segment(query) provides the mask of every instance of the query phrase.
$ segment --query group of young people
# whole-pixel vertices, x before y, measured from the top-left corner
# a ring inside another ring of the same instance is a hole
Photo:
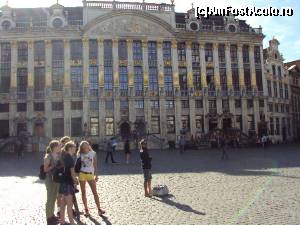
[[[90,145],[87,141],[82,141],[79,145],[78,149],[76,149],[76,144],[72,141],[70,137],[66,136],[58,140],[52,140],[47,147],[45,157],[44,156],[43,168],[46,175],[45,182],[47,192],[46,211],[47,225],[59,224],[64,225],[70,224],[75,225],[73,207],[75,192],[77,192],[77,185],[80,185],[82,200],[84,207],[84,214],[86,217],[90,216],[87,202],[86,189],[86,183],[88,183],[92,191],[99,215],[101,216],[106,213],[100,206],[99,196],[97,192],[96,183],[98,181],[97,166],[97,155]],[[151,197],[152,195],[151,181],[152,177],[151,172],[151,159],[147,147],[147,143],[145,139],[140,140],[140,155],[142,167],[144,174],[144,185],[145,197]],[[57,177],[58,171],[62,171],[63,175],[58,182]],[[66,208],[69,221],[69,223],[66,222],[65,217]],[[80,160],[79,171],[74,170]],[[55,202],[57,207],[57,213],[55,216]],[[127,140],[125,145],[128,145]]]

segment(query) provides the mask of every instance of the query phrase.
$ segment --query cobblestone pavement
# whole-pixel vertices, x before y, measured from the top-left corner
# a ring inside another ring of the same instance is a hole
[[[143,196],[143,181],[137,152],[133,152],[131,162],[128,166],[124,163],[124,156],[122,152],[117,152],[116,157],[120,163],[115,165],[103,164],[105,153],[99,152],[99,169],[100,179],[97,186],[102,206],[107,210],[105,219],[97,216],[96,209],[90,189],[88,189],[89,204],[93,218],[88,219],[81,215],[82,224],[114,225],[157,224],[187,225],[214,224],[250,224],[295,225],[300,224],[300,153],[299,146],[294,145],[288,146],[283,145],[264,149],[253,149],[229,150],[230,159],[226,161],[220,161],[220,151],[212,150],[188,151],[181,155],[176,151],[150,151],[153,158],[153,184],[165,184],[169,187],[171,196],[163,199],[155,198],[150,199]],[[0,225],[21,224],[33,225],[38,224],[46,224],[44,209],[46,194],[44,184],[38,180],[36,175],[43,155],[26,154],[23,160],[17,160],[15,155],[0,154]],[[76,195],[81,209],[83,209],[80,194]]]

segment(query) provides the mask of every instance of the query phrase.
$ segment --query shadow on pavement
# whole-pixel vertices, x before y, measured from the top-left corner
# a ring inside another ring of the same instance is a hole
[[[266,149],[259,148],[237,149],[228,149],[230,160],[226,161],[221,161],[221,151],[216,149],[186,151],[183,155],[177,151],[163,150],[150,150],[150,154],[153,158],[152,165],[152,170],[153,174],[164,173],[194,173],[215,172],[222,173],[234,176],[278,176],[286,178],[297,179],[300,177],[291,177],[278,173],[276,169],[292,167],[300,167],[300,156],[299,145],[287,145],[283,146],[273,146]],[[23,158],[18,160],[16,154],[10,153],[0,153],[0,177],[15,176],[22,178],[29,176],[38,177],[39,167],[43,160],[44,153],[26,153]],[[133,150],[131,155],[130,164],[125,163],[125,156],[123,151],[119,151],[115,153],[115,157],[119,164],[104,164],[106,152],[97,152],[99,173],[101,176],[110,175],[122,175],[137,174],[142,176],[142,171],[140,163],[139,152]]]
[[[108,217],[102,215],[101,217],[103,221],[106,225],[112,225],[112,224],[108,219]],[[89,220],[95,225],[101,225],[101,223],[97,221],[94,217],[90,216],[89,215]]]
[[[179,203],[172,200],[173,199],[170,199],[175,197],[172,195],[167,195],[169,196],[161,197],[152,197],[151,199],[161,202],[174,207],[180,210],[187,212],[193,213],[199,215],[206,215],[206,213],[195,210],[188,205]]]

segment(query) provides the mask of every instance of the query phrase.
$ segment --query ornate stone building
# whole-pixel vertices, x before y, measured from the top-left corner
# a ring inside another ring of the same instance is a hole
[[[291,140],[292,136],[292,112],[290,106],[290,93],[289,76],[288,72],[285,67],[283,62],[284,60],[278,49],[279,44],[278,40],[274,39],[269,41],[269,47],[264,50],[265,67],[265,71],[267,83],[267,93],[268,97],[267,108],[266,121],[268,125],[268,133],[273,141],[284,141]]]
[[[288,71],[290,81],[290,85],[291,93],[290,102],[292,113],[293,122],[292,127],[293,134],[294,138],[296,141],[300,141],[300,60],[296,60],[298,61],[294,61],[285,63],[285,66]]]
[[[75,137],[88,136],[96,141],[100,141],[113,135],[127,136],[133,133],[137,134],[150,133],[167,140],[173,140],[183,131],[195,135],[199,133],[207,133],[217,128],[237,128],[248,134],[258,133],[260,121],[267,113],[267,80],[265,79],[262,42],[264,37],[261,28],[252,28],[245,21],[230,17],[215,17],[196,19],[194,8],[185,13],[176,13],[174,4],[126,3],[111,1],[83,1],[83,7],[67,7],[57,4],[49,8],[20,9],[3,6],[0,21],[0,38],[1,108],[0,119],[2,136],[15,135],[24,128],[34,136],[59,137],[65,135]]]

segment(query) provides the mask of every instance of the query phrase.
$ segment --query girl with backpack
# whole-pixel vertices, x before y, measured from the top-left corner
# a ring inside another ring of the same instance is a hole
[[[43,168],[45,173],[46,173],[45,182],[47,192],[46,211],[47,225],[57,224],[58,222],[58,217],[55,217],[54,213],[55,203],[57,196],[59,187],[59,183],[54,182],[52,177],[55,169],[59,163],[60,159],[60,154],[61,150],[60,149],[59,142],[55,140],[52,140],[49,144],[46,150],[46,154],[44,158]]]
[[[81,165],[79,173],[79,180],[82,196],[82,200],[84,205],[85,211],[85,215],[86,217],[90,216],[87,204],[86,189],[86,182],[88,183],[91,189],[94,196],[94,198],[98,211],[98,213],[100,216],[106,212],[104,210],[100,208],[100,203],[99,198],[96,187],[96,182],[98,181],[97,168],[97,156],[95,151],[93,151],[90,145],[87,141],[82,141],[79,146],[79,156],[81,161]]]
[[[73,217],[73,209],[72,211],[73,204],[74,188],[74,184],[78,184],[78,181],[75,174],[74,167],[75,162],[74,161],[73,156],[75,155],[76,151],[76,146],[73,141],[69,141],[69,142],[65,144],[62,155],[62,160],[64,168],[64,175],[59,188],[59,194],[62,196],[61,201],[61,207],[60,216],[61,224],[67,224],[65,221],[65,209],[67,206],[67,212],[70,224],[75,225]]]

